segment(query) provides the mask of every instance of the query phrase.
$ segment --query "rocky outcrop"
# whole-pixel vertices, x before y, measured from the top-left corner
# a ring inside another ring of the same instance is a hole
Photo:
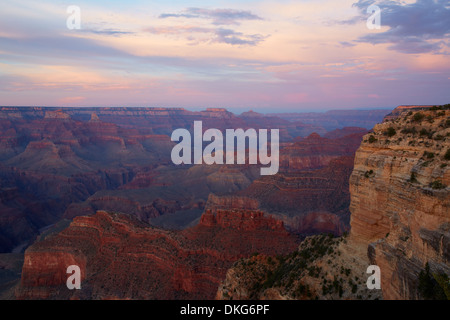
[[[258,200],[252,198],[235,196],[216,196],[215,194],[211,193],[208,198],[207,204],[206,205],[206,209],[213,210],[215,211],[219,209],[231,210],[235,209],[252,210],[258,210],[259,206]]]
[[[222,211],[217,218],[218,223],[206,223],[210,213],[205,213],[201,223],[195,227],[178,232],[161,230],[141,222],[132,216],[101,211],[90,217],[76,217],[68,228],[41,241],[37,242],[26,250],[21,282],[16,292],[18,299],[108,299],[112,298],[125,299],[209,299],[214,298],[218,285],[233,262],[258,251],[270,255],[290,252],[296,245],[296,239],[288,234],[280,224],[262,216],[256,212],[243,212],[238,210],[233,212]],[[74,264],[80,266],[82,277],[81,290],[69,291],[65,284],[68,276],[66,272],[67,267]]]
[[[391,113],[387,114],[384,118],[384,120],[391,120],[396,119],[410,112],[425,110],[431,109],[434,106],[430,105],[401,105],[394,109]]]
[[[450,274],[449,254],[450,228],[450,138],[450,110],[443,108],[426,109],[421,107],[420,111],[410,108],[401,107],[392,114],[400,114],[397,118],[390,118],[373,128],[373,132],[365,136],[362,144],[355,157],[355,167],[350,180],[351,204],[351,238],[368,245],[371,262],[381,267],[383,299],[416,299],[421,298],[418,288],[418,275],[428,261],[432,272]]]
[[[335,238],[328,236],[322,235],[307,237],[297,249],[288,255],[273,257],[269,257],[265,255],[259,255],[237,261],[228,271],[224,280],[218,288],[216,298],[226,300],[313,300],[318,299],[322,300],[353,299],[381,299],[381,291],[370,291],[365,285],[367,262],[367,258],[360,252],[356,252],[348,242],[346,238]]]

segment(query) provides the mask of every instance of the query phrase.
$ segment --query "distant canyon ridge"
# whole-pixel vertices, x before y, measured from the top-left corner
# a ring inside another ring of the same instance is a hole
[[[257,252],[273,255],[290,253],[305,236],[326,233],[341,235],[350,228],[350,203],[349,180],[353,167],[355,154],[365,134],[389,112],[385,110],[351,111],[333,111],[322,113],[265,115],[251,111],[236,115],[221,108],[211,108],[204,111],[194,112],[179,108],[61,108],[39,107],[0,107],[0,253],[0,296],[30,298],[70,297],[67,292],[60,296],[61,274],[59,269],[41,285],[34,280],[56,256],[61,262],[77,262],[87,267],[88,289],[78,298],[214,298],[219,285],[234,262]],[[279,172],[272,176],[260,176],[260,165],[173,165],[170,155],[175,143],[169,138],[174,129],[183,128],[192,133],[194,121],[202,121],[204,129],[278,129],[280,133]],[[172,277],[169,283],[144,295],[139,289],[138,280],[143,277],[142,264],[148,269],[148,285],[153,286],[162,273]],[[106,271],[104,266],[112,261],[118,265],[127,260],[129,273],[119,269]],[[111,289],[102,288],[101,283],[110,283]],[[130,291],[125,288],[131,283],[137,289]],[[24,258],[28,267],[22,270]],[[17,289],[19,279],[22,287]]]

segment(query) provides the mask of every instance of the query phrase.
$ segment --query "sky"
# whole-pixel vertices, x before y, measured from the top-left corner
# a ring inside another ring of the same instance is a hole
[[[136,0],[124,1],[110,0],[94,1],[0,0],[0,106],[121,106],[182,107],[194,110],[212,107],[223,107],[233,111],[286,112],[320,111],[338,109],[394,108],[399,105],[425,104],[430,105],[450,103],[450,0],[379,1],[359,0],[320,0],[168,1]],[[73,28],[76,18],[68,6],[78,6],[80,27]],[[374,28],[376,11],[367,9],[373,5],[379,7],[380,29]]]

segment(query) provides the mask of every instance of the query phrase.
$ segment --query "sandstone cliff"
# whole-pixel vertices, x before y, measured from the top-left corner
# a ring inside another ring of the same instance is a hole
[[[450,274],[450,166],[450,110],[443,108],[430,108],[419,111],[401,108],[396,113],[398,117],[390,118],[375,127],[372,133],[368,134],[356,154],[355,165],[350,181],[351,203],[351,238],[366,245],[369,243],[369,256],[372,263],[380,266],[381,272],[383,299],[421,299],[418,287],[419,274],[428,262],[433,273]]]

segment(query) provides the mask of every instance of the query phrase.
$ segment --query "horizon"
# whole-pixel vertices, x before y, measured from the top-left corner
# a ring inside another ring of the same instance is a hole
[[[237,113],[250,109],[261,113],[294,112],[323,112],[327,110],[383,109],[404,104],[428,104],[441,105],[447,103],[450,84],[450,9],[446,0],[375,1],[363,0],[277,1],[263,0],[199,2],[129,1],[54,1],[8,0],[2,3],[0,15],[0,80],[1,104],[14,106],[25,105],[52,105],[66,107],[107,105],[111,107],[153,105],[163,107],[180,106],[191,109],[219,107],[223,105]],[[379,19],[374,18],[373,4],[379,9]]]
[[[0,105],[0,109],[3,108],[42,108],[65,109],[74,109],[81,108],[79,109],[87,108],[85,109],[93,108],[91,109],[100,108],[131,108],[154,109],[180,109],[191,112],[204,112],[209,110],[207,109],[223,109],[228,112],[238,115],[249,112],[253,112],[264,115],[279,114],[301,114],[306,113],[325,114],[329,112],[362,111],[392,111],[400,106],[398,106],[391,108],[387,107],[373,108],[342,109],[325,109],[315,110],[311,109],[295,110],[262,110],[258,109],[258,110],[240,108],[238,109],[223,107],[189,107],[175,106],[171,107],[149,106],[106,106],[108,105],[100,106],[62,106],[26,105]],[[399,105],[402,106],[419,106],[417,105]],[[431,105],[422,105],[425,106],[433,106]]]

